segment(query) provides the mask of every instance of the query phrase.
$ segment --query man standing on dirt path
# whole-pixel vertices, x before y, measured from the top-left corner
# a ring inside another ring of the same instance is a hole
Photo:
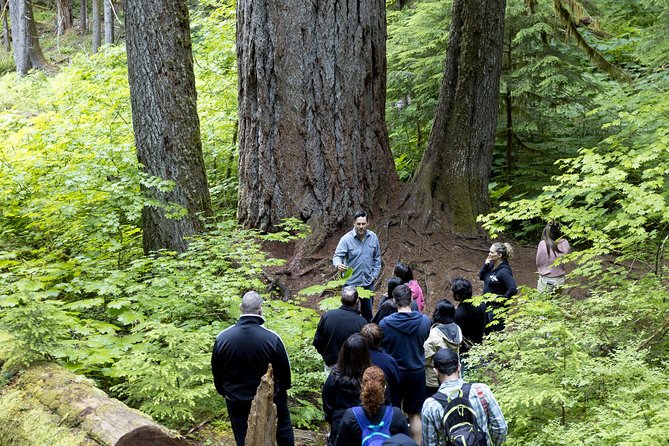
[[[262,298],[256,291],[249,291],[243,296],[240,308],[242,313],[237,323],[221,332],[217,337],[213,349],[211,361],[214,382],[217,392],[224,396],[237,446],[244,446],[252,400],[255,396],[262,377],[267,371],[269,363],[273,366],[275,388],[274,401],[277,411],[277,427],[276,438],[278,446],[294,446],[294,438],[286,392],[291,386],[291,373],[289,360],[282,340],[276,333],[263,327],[264,319],[262,315]]]
[[[380,273],[381,267],[381,254],[379,240],[374,232],[367,229],[368,225],[367,215],[365,211],[359,210],[354,215],[354,228],[340,239],[333,257],[333,265],[342,273],[351,267],[353,272],[350,278],[346,281],[346,285],[363,287],[373,291],[373,286]],[[372,298],[361,298],[361,315],[369,322],[372,318]]]

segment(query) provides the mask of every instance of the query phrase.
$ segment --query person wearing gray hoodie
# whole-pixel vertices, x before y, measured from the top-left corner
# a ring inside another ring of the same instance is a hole
[[[386,317],[380,322],[380,326],[383,331],[383,341],[382,345],[385,351],[395,359],[400,370],[400,397],[402,401],[402,408],[407,415],[409,420],[411,434],[415,441],[420,441],[421,435],[421,410],[425,397],[425,360],[423,343],[428,339],[431,323],[429,318],[421,313],[411,309],[411,291],[407,285],[399,285],[393,291],[393,297],[397,305],[397,312]]]
[[[459,351],[463,338],[462,332],[459,326],[454,322],[455,308],[453,304],[444,298],[437,303],[432,318],[433,324],[428,337],[424,344],[425,357],[426,387],[426,395],[429,396],[435,393],[439,387],[439,383],[437,375],[434,370],[433,357],[440,350],[444,348],[448,348],[459,355]]]

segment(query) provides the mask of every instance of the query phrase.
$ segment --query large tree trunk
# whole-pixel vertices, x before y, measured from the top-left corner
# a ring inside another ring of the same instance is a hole
[[[8,9],[8,5],[6,0],[0,0],[0,14],[2,17],[2,29],[4,46],[7,53],[11,52],[11,44],[10,39],[9,26],[7,18],[9,12]]]
[[[62,35],[66,30],[71,28],[73,24],[72,5],[72,0],[56,0],[56,12],[55,21],[56,31],[57,35]]]
[[[104,0],[104,44],[112,44],[114,39],[114,16],[113,5],[112,0]]]
[[[201,146],[199,119],[196,104],[196,94],[191,47],[188,4],[186,0],[125,0],[126,40],[133,123],[138,157],[148,176],[174,182],[174,187],[168,190],[143,183],[142,190],[155,204],[145,206],[143,212],[143,244],[145,252],[167,249],[182,252],[187,248],[187,237],[203,230],[203,225],[198,214],[211,214],[211,206]],[[175,215],[174,205],[178,206],[177,212],[185,210],[186,214]]]
[[[474,235],[477,231],[476,216],[489,210],[488,187],[493,146],[497,122],[499,89],[502,58],[503,29],[505,6],[505,0],[492,0],[485,2],[470,0],[453,0],[452,17],[444,75],[440,89],[438,108],[428,144],[413,185],[417,208],[426,217],[432,219],[438,216],[446,216],[447,222],[446,227],[456,232]]]
[[[154,422],[150,417],[128,407],[119,401],[108,397],[104,392],[96,388],[92,381],[67,371],[60,367],[52,364],[35,365],[23,372],[9,387],[4,389],[0,398],[0,444],[42,445],[51,440],[71,440],[69,444],[114,446],[122,436],[137,430],[151,428],[153,432],[161,432],[164,442],[153,442],[155,446],[163,444],[180,444],[168,430]],[[45,437],[40,440],[37,431]],[[49,433],[56,437],[46,438]]]
[[[97,53],[99,49],[101,44],[102,28],[102,3],[101,5],[102,0],[92,0],[92,18],[91,22],[92,26],[92,52],[93,54]]]
[[[40,46],[34,21],[32,4],[30,0],[9,0],[12,35],[14,45],[14,56],[16,67],[16,71],[21,75],[26,75],[30,69],[39,69],[45,71],[51,71],[53,67],[49,64],[43,54]]]
[[[361,0],[352,7],[344,2],[324,0],[287,0],[279,2],[266,0],[238,0],[237,5],[237,43],[239,86],[239,179],[238,218],[245,225],[267,230],[287,217],[296,217],[328,232],[350,219],[356,208],[374,208],[383,204],[397,180],[385,123],[386,55],[385,1],[381,0]]]
[[[80,0],[80,28],[83,34],[87,33],[88,28],[87,11],[87,0]]]

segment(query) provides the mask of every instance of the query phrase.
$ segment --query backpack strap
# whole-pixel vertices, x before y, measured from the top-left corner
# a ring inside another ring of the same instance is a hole
[[[361,406],[356,406],[351,408],[356,419],[362,431],[366,428],[371,424],[363,410]]]
[[[393,408],[391,405],[387,405],[385,411],[384,416],[381,423],[383,426],[387,426],[390,427],[390,425],[392,421],[393,415]]]

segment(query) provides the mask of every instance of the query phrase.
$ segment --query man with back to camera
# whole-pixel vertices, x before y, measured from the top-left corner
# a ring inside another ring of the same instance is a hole
[[[357,309],[358,299],[358,293],[354,286],[345,286],[342,291],[341,300],[342,305],[339,309],[331,310],[325,313],[320,320],[313,340],[313,344],[316,349],[323,358],[328,372],[331,367],[337,363],[340,348],[349,336],[360,331],[360,330],[367,322],[359,313]]]
[[[468,404],[475,413],[478,426],[482,429],[485,434],[488,446],[498,446],[505,442],[507,431],[507,425],[498,403],[487,385],[480,383],[471,383],[468,394],[462,396],[467,398]],[[440,383],[438,393],[444,396],[454,398],[466,384],[462,379],[460,373],[461,369],[458,355],[449,349],[441,349],[434,355],[434,369]],[[446,434],[443,422],[445,406],[432,396],[425,400],[422,410],[422,446],[446,446]]]
[[[402,408],[407,415],[409,420],[411,435],[416,442],[420,442],[421,434],[421,419],[420,412],[424,401],[425,387],[425,358],[423,345],[429,335],[431,324],[430,319],[418,311],[413,311],[411,307],[412,293],[408,286],[404,284],[398,286],[392,291],[397,307],[397,312],[384,318],[379,325],[383,332],[383,347],[396,361],[400,371],[400,398],[402,402]]]
[[[333,264],[340,272],[344,272],[348,268],[352,268],[353,272],[350,278],[346,281],[346,285],[360,286],[373,291],[373,283],[379,276],[381,268],[380,246],[378,238],[373,231],[367,229],[368,225],[367,215],[365,211],[359,210],[354,215],[354,228],[341,238],[336,248],[333,258]],[[372,318],[372,298],[361,298],[361,315],[369,322]]]
[[[267,372],[269,363],[273,365],[274,385],[274,401],[277,411],[277,427],[276,438],[278,446],[294,446],[294,437],[287,400],[287,391],[291,386],[291,374],[289,360],[284,346],[279,336],[274,332],[263,327],[264,319],[262,315],[262,299],[256,291],[249,291],[243,296],[240,308],[242,313],[237,323],[221,332],[217,337],[213,349],[211,361],[214,383],[218,393],[224,396],[237,446],[244,446],[251,404],[263,375]]]

